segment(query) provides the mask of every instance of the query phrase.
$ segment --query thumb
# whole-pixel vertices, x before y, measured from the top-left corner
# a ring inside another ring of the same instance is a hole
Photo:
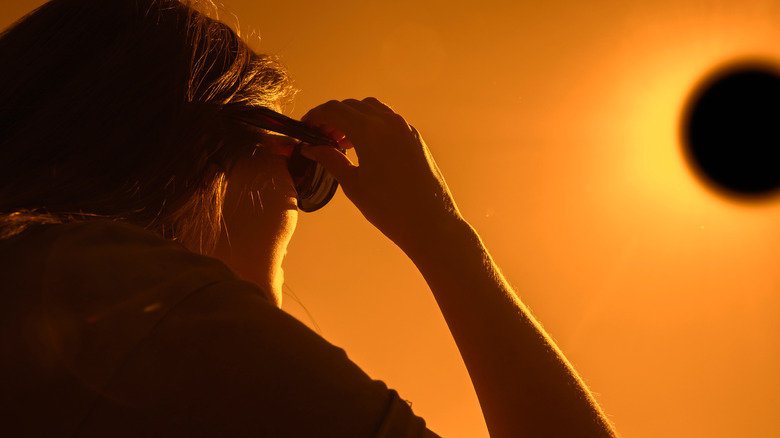
[[[321,165],[343,186],[345,182],[348,184],[354,171],[357,168],[345,154],[332,146],[319,146],[303,145],[301,148],[301,154],[306,157],[317,162]]]

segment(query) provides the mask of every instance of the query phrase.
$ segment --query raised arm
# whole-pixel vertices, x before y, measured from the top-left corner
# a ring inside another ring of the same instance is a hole
[[[464,360],[478,396],[491,437],[549,436],[554,437],[608,437],[616,434],[585,385],[561,352],[513,291],[493,261],[477,233],[460,214],[441,174],[420,135],[401,117],[375,98],[362,100],[331,101],[310,111],[303,120],[322,129],[338,140],[343,147],[356,149],[360,166],[355,166],[343,155],[328,146],[307,147],[303,153],[322,164],[338,179],[345,193],[367,219],[406,253],[422,273],[434,295]]]

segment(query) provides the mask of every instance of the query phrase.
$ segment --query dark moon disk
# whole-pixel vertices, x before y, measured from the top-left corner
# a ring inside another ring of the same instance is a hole
[[[699,86],[692,94],[682,121],[681,132],[685,154],[690,166],[707,185],[732,197],[755,198],[765,197],[780,188],[780,78],[777,68],[769,64],[743,63],[720,69],[703,80]]]

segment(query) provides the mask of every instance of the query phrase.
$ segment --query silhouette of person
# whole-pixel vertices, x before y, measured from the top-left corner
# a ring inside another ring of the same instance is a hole
[[[435,436],[394,391],[367,376],[347,355],[280,310],[281,261],[297,220],[296,191],[286,163],[296,143],[288,137],[259,130],[227,116],[227,108],[274,108],[291,93],[287,74],[272,57],[255,53],[225,25],[176,0],[52,0],[10,27],[0,37],[0,254],[0,355],[2,420],[7,436],[253,436],[340,436],[409,437]],[[302,145],[301,153],[328,169],[365,218],[400,247],[419,268],[441,308],[473,380],[491,436],[614,436],[613,430],[579,377],[501,275],[473,227],[463,218],[420,134],[378,99],[331,101],[310,110],[302,120],[359,155],[359,167],[331,145]]]

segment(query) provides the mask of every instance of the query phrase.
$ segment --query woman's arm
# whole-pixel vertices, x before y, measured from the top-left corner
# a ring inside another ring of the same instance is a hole
[[[499,271],[474,229],[463,219],[434,161],[421,137],[401,117],[374,98],[362,100],[331,101],[310,111],[303,120],[320,127],[347,148],[355,147],[359,160],[358,167],[332,148],[321,146],[306,148],[304,153],[324,165],[342,185],[345,193],[369,221],[400,247],[416,265],[428,283],[446,320],[470,374],[492,437],[545,436],[616,436],[614,431],[585,385],[554,343],[520,300]]]

